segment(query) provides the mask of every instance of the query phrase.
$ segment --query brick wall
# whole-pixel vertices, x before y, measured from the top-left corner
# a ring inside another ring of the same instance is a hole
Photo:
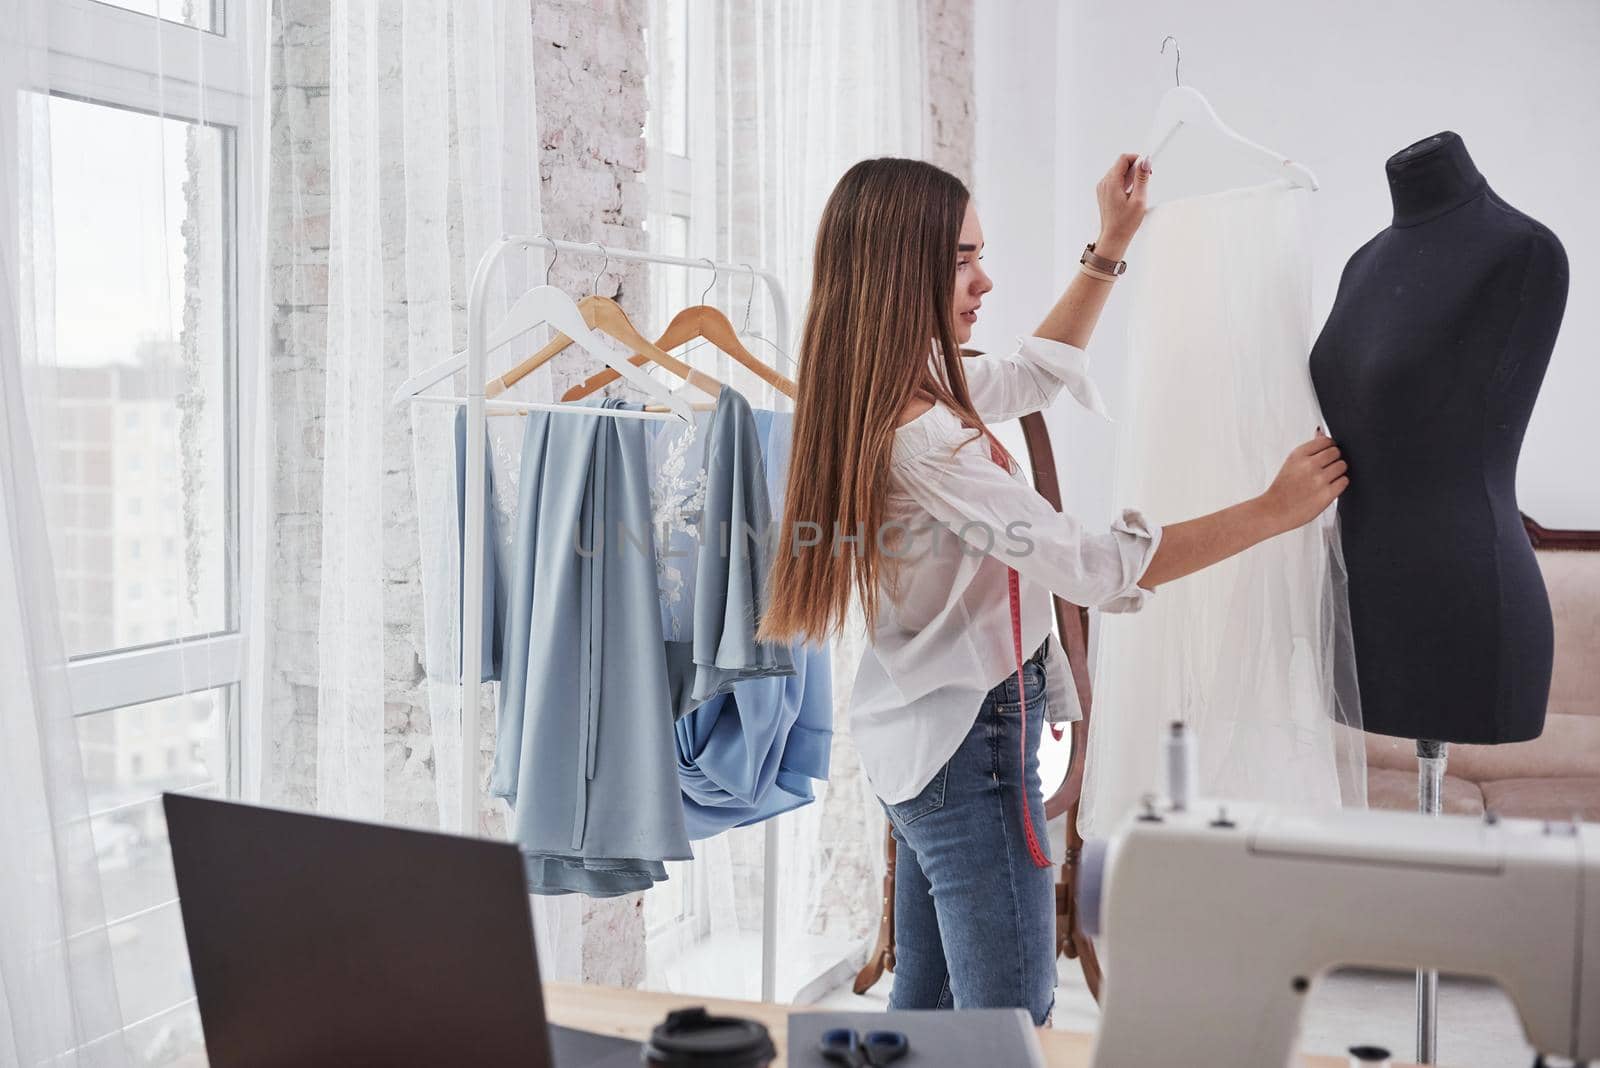
[[[274,20],[269,223],[272,317],[269,357],[274,441],[269,474],[275,512],[269,559],[271,585],[265,590],[270,672],[264,724],[263,799],[269,803],[313,808],[316,798],[316,644],[320,573],[322,423],[324,348],[327,326],[329,219],[329,11],[314,0],[277,0]]]
[[[973,92],[974,56],[972,44],[974,13],[974,0],[923,0],[923,28],[927,110],[925,140],[928,159],[958,176],[970,186],[973,179],[975,156],[975,112]]]

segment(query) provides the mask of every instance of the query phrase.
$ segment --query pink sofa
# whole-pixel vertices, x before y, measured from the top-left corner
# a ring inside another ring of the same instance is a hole
[[[1443,800],[1446,813],[1481,815],[1486,807],[1505,817],[1600,821],[1600,532],[1546,530],[1529,521],[1528,527],[1548,589],[1554,621],[1555,649],[1552,683],[1545,727],[1539,739],[1497,746],[1450,745]],[[1379,808],[1414,810],[1417,803],[1417,766],[1414,741],[1369,734],[1367,738],[1369,806]]]

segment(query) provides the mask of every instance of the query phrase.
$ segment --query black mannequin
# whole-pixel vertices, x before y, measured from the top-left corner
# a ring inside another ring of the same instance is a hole
[[[1562,319],[1568,286],[1568,264],[1562,245],[1546,227],[1506,204],[1487,185],[1457,134],[1446,131],[1407,147],[1386,162],[1394,210],[1393,224],[1356,251],[1343,272],[1334,306],[1309,358],[1314,385],[1331,433],[1349,462],[1350,487],[1337,505],[1350,588],[1350,605],[1364,728],[1385,735],[1458,743],[1502,743],[1536,738],[1542,731],[1552,663],[1552,622],[1546,592],[1515,499],[1515,472],[1520,446]]]

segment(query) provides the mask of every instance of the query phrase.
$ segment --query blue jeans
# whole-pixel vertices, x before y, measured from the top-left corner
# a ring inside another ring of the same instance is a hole
[[[956,753],[916,798],[886,807],[897,843],[894,913],[896,960],[890,1004],[893,1009],[1016,1007],[1029,1010],[1036,1024],[1045,1024],[1053,1008],[1056,981],[1054,865],[1039,869],[1032,860],[1023,829],[1019,783],[1025,781],[1028,806],[1040,847],[1049,852],[1036,748],[1044,726],[1045,672],[1039,658],[1024,662],[1021,676],[1027,703],[1027,760],[1021,754],[1018,678],[1015,673],[987,693],[974,724]]]

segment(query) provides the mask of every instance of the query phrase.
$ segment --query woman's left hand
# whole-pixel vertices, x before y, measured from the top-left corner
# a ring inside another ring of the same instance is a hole
[[[1147,160],[1141,161],[1138,153],[1123,153],[1097,185],[1096,191],[1101,217],[1100,234],[1096,242],[1096,253],[1112,259],[1120,259],[1146,215],[1149,180],[1154,171]]]

